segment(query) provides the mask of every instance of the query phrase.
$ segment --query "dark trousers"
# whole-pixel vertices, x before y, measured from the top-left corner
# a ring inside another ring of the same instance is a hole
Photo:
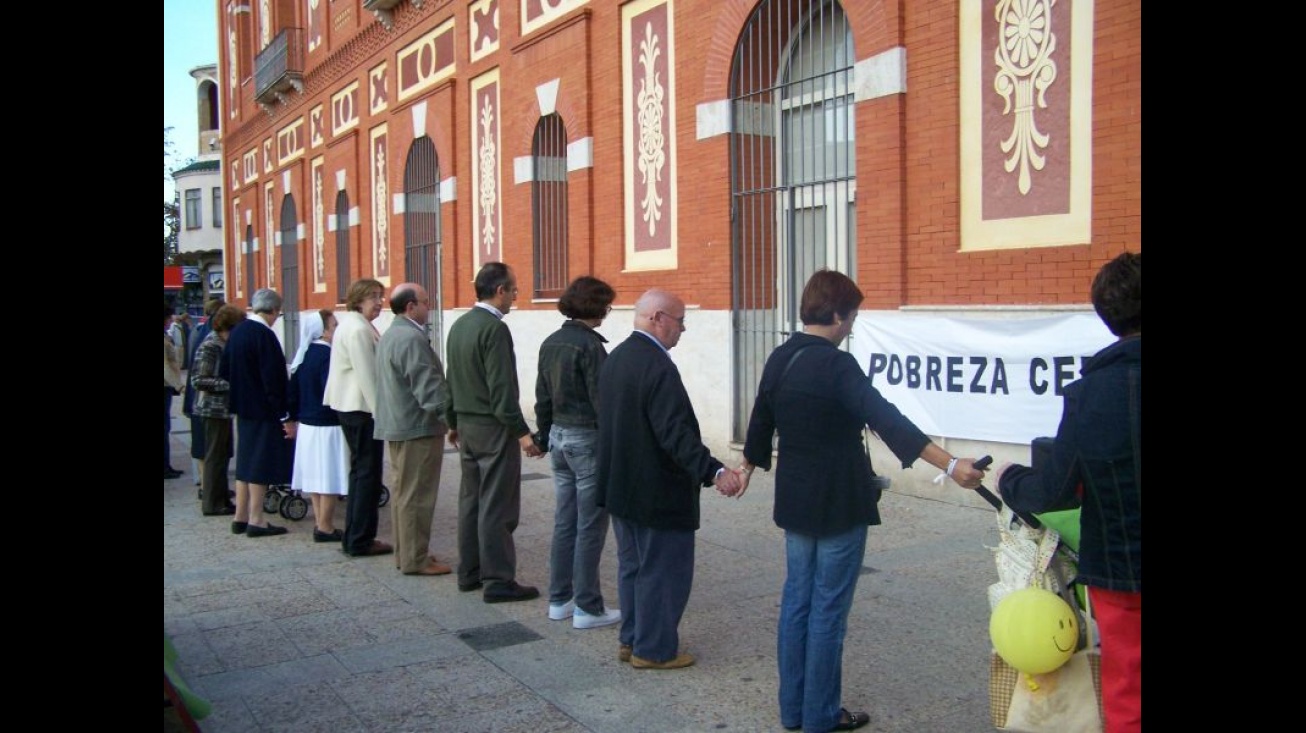
[[[461,477],[458,514],[459,584],[467,585],[481,581],[487,590],[504,587],[515,581],[516,555],[513,534],[519,522],[521,491],[521,449],[506,427],[496,421],[459,417]]]
[[[610,517],[618,546],[618,591],[622,621],[619,633],[620,644],[632,646],[634,656],[660,663],[675,658],[679,652],[678,625],[687,606],[694,574],[695,534],[694,530],[667,530],[650,528],[615,516]]]
[[[173,392],[170,387],[164,386],[164,466],[165,472],[174,469],[170,464],[171,448],[171,419]]]
[[[351,451],[346,518],[342,544],[346,553],[362,552],[370,547],[377,535],[383,454],[383,442],[374,439],[374,420],[370,413],[357,411],[338,413],[345,440]]]
[[[231,503],[228,494],[228,472],[230,459],[232,455],[232,422],[230,418],[200,418],[205,425],[204,436],[205,440],[204,467],[202,477],[202,511],[206,514],[218,513]]]

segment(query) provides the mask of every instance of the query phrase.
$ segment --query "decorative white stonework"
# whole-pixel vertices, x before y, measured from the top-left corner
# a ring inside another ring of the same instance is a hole
[[[411,119],[414,139],[421,137],[426,134],[427,101],[422,101],[413,105],[410,109]]]
[[[645,24],[645,37],[640,43],[639,63],[644,68],[644,76],[640,83],[637,97],[639,130],[639,155],[637,163],[645,190],[641,202],[642,218],[646,223],[650,237],[654,236],[661,216],[662,198],[658,190],[666,157],[662,126],[665,92],[655,67],[657,58],[660,54],[659,39],[653,32],[652,24]]]
[[[383,147],[377,146],[375,153],[374,167],[376,172],[374,191],[374,201],[376,201],[376,228],[377,232],[376,249],[377,263],[388,263],[388,216],[385,205],[387,198],[387,166]]]
[[[313,172],[313,240],[315,267],[315,289],[325,286],[325,233],[329,223],[325,210],[323,190],[323,161],[319,159],[314,161]]]
[[[479,199],[482,219],[481,238],[484,248],[482,255],[488,259],[492,256],[497,234],[495,223],[495,215],[497,211],[497,193],[496,178],[497,149],[492,132],[495,119],[495,111],[487,95],[484,100],[480,115],[481,136],[479,153],[480,181]]]
[[[593,137],[584,137],[567,145],[567,172],[593,167]]]
[[[854,63],[854,100],[858,102],[906,92],[906,48],[896,47]]]
[[[265,258],[265,282],[270,287],[275,280],[275,268],[276,252],[280,244],[280,233],[275,227],[273,218],[275,186],[273,182],[268,182],[265,188],[265,228],[272,246],[268,248]]]
[[[1000,41],[994,51],[994,62],[999,67],[993,78],[993,88],[1004,100],[1003,116],[1011,116],[1011,133],[1001,144],[1001,150],[1008,156],[1003,165],[1008,174],[1019,167],[1018,188],[1022,195],[1028,194],[1032,186],[1030,169],[1043,170],[1046,161],[1041,152],[1050,143],[1050,136],[1039,131],[1035,113],[1036,108],[1047,109],[1046,91],[1057,79],[1058,69],[1051,55],[1055,50],[1057,38],[1053,32],[1051,7],[1056,0],[1001,0],[995,9],[995,17],[998,21]]]
[[[537,86],[536,89],[537,100],[540,111],[540,116],[544,116],[556,112],[556,104],[557,96],[560,86],[560,79],[554,79]]]
[[[701,140],[730,132],[729,100],[716,100],[716,101],[701,103],[696,106],[696,139]]]

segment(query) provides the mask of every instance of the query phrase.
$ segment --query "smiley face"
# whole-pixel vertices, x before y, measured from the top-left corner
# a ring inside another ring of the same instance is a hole
[[[990,622],[990,634],[995,650],[1013,668],[1029,674],[1042,674],[1053,671],[1070,659],[1078,643],[1079,633],[1077,617],[1068,604],[1059,595],[1040,588],[1027,588],[1007,594],[996,607]]]

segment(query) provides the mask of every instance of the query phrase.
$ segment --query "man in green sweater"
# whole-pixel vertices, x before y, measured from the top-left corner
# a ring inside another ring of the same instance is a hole
[[[531,439],[530,430],[521,412],[512,333],[502,321],[518,294],[515,273],[504,263],[490,262],[482,267],[474,280],[478,303],[451,326],[447,341],[448,382],[451,395],[447,416],[449,442],[459,451],[462,473],[459,498],[458,527],[459,564],[457,569],[459,590],[472,591],[484,587],[483,598],[486,603],[529,600],[540,596],[537,588],[516,582],[516,557],[513,533],[519,523],[521,483],[521,453],[534,458],[542,454]]]

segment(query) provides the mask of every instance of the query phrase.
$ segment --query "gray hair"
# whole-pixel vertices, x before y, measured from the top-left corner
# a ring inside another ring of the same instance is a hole
[[[250,300],[250,305],[255,314],[272,313],[282,310],[283,303],[283,299],[275,290],[268,288],[261,288],[254,292]]]

